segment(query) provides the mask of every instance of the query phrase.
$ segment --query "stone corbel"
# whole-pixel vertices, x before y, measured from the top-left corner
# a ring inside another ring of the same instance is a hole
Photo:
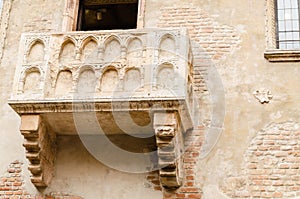
[[[26,157],[30,163],[28,168],[32,175],[31,178],[32,183],[37,187],[44,187],[48,186],[52,178],[54,170],[54,163],[56,151],[56,136],[47,126],[43,119],[40,115],[21,115],[21,125],[20,130],[25,139],[23,145],[26,150]]]
[[[157,145],[158,151],[157,149],[158,157],[158,162],[160,170],[159,169],[160,182],[162,186],[166,189],[176,189],[182,185],[183,173],[182,162],[183,144],[182,131],[181,133],[180,123],[176,113],[154,113],[154,126]]]

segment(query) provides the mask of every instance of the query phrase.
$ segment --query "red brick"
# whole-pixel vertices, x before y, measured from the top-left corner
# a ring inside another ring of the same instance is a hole
[[[5,191],[5,194],[8,195],[13,195],[13,192],[11,191]]]
[[[11,188],[6,186],[4,187],[0,187],[0,191],[6,191],[11,190]]]
[[[277,198],[282,198],[283,196],[283,194],[279,192],[274,192],[272,195],[272,197]]]
[[[180,192],[187,193],[198,193],[199,191],[199,189],[197,188],[188,187],[184,187],[180,189]]]
[[[22,184],[22,182],[15,182],[14,181],[13,186],[21,186]]]
[[[176,198],[185,198],[185,194],[181,193],[176,193]]]
[[[192,181],[189,181],[185,182],[184,186],[189,187],[190,187],[194,186],[194,182]]]
[[[187,181],[188,180],[194,180],[194,176],[189,175],[185,177]]]
[[[19,190],[17,191],[13,191],[13,195],[22,195],[23,193],[23,191]]]
[[[201,194],[190,194],[189,193],[188,198],[196,199],[200,199],[201,198]]]

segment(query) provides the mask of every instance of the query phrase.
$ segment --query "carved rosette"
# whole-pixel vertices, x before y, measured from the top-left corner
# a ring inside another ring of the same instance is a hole
[[[23,145],[26,150],[26,157],[30,163],[28,168],[32,174],[31,179],[32,183],[37,187],[44,187],[48,186],[52,178],[54,170],[54,164],[56,149],[55,139],[56,139],[55,133],[52,133],[47,126],[43,121],[42,117],[39,115],[22,115],[21,118],[21,125],[20,130],[25,139]]]
[[[166,189],[175,189],[181,186],[183,177],[182,174],[183,169],[182,166],[182,157],[181,157],[183,149],[182,133],[179,124],[178,118],[176,113],[155,113],[154,118],[154,124],[156,139],[158,150],[158,163],[160,168],[159,172],[161,185]]]

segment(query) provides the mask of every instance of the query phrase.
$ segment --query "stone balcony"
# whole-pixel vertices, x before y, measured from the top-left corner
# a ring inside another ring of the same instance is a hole
[[[177,158],[179,151],[183,151],[183,133],[193,128],[194,109],[193,86],[192,88],[193,76],[192,54],[188,35],[185,29],[143,29],[141,30],[100,31],[57,33],[28,33],[22,35],[19,51],[12,96],[9,102],[10,106],[21,116],[22,123],[20,129],[25,138],[24,144],[30,164],[29,169],[32,174],[32,182],[39,187],[47,186],[51,179],[54,167],[56,135],[74,135],[79,134],[74,117],[74,113],[96,113],[99,122],[108,135],[117,135],[129,131],[134,134],[155,134],[161,183],[166,188],[175,188],[180,186],[182,181],[181,166],[181,158]],[[121,120],[125,128],[115,128],[111,124],[117,118]],[[146,123],[144,130],[133,128],[138,124]],[[97,134],[92,130],[86,130],[85,134]],[[126,112],[130,112],[130,118],[126,117]]]

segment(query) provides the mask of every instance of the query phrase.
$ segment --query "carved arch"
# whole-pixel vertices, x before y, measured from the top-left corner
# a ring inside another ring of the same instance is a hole
[[[97,43],[98,45],[98,38],[96,36],[92,35],[89,35],[85,37],[82,39],[81,45],[81,49],[85,49],[83,48],[91,41],[93,41]]]
[[[83,38],[81,44],[80,43],[81,54],[84,49],[85,49],[86,45],[87,45],[91,42],[95,42],[97,44],[97,48],[99,44],[98,38],[96,36],[92,35],[89,35]]]
[[[142,51],[145,49],[144,42],[141,38],[135,37],[131,38],[126,41],[127,50],[127,53],[130,53],[130,49],[136,49],[134,48],[139,47],[141,50]]]
[[[173,35],[169,33],[166,34],[162,36],[161,37],[158,44],[159,56],[159,58],[167,58],[174,57],[177,53],[177,44],[176,37]]]
[[[133,91],[139,89],[142,85],[143,83],[142,78],[143,80],[143,76],[140,69],[136,67],[129,67],[125,69],[124,82],[123,86],[125,91]]]
[[[119,74],[119,70],[115,67],[111,65],[110,66],[106,66],[102,71],[102,72],[99,83],[99,90],[102,92],[111,92],[115,91],[115,88],[116,90],[120,80]]]
[[[166,33],[161,35],[160,34],[158,41],[157,39],[157,44],[155,45],[159,46],[163,41],[164,40],[168,38],[173,40],[175,43],[176,45],[177,43],[176,35],[175,35],[171,33]]]
[[[63,47],[65,43],[66,45],[67,42],[71,42],[76,46],[78,46],[78,44],[77,40],[73,37],[69,35],[68,35],[64,37],[62,44]]]
[[[91,94],[95,92],[96,88],[96,84],[97,80],[95,71],[93,67],[89,65],[84,65],[79,68],[76,73],[76,88],[77,92],[82,93],[87,93]]]
[[[72,74],[72,80],[75,81],[75,75],[74,75],[76,71],[76,69],[71,66],[67,65],[63,65],[58,68],[60,69],[58,69],[54,72],[53,73],[51,76],[53,80],[51,83],[52,83],[52,87],[55,87],[56,85],[58,74],[62,71],[70,71]]]
[[[20,90],[23,94],[27,89],[26,88],[26,82],[30,80],[26,78],[37,78],[35,77],[30,77],[30,75],[34,75],[32,74],[36,73],[38,74],[34,74],[39,76],[38,79],[33,79],[31,83],[35,84],[31,86],[35,86],[35,88],[31,88],[34,90],[32,91],[37,91],[41,89],[42,78],[43,74],[41,69],[39,67],[35,66],[34,67],[26,68],[22,73],[20,81],[21,85],[20,83],[19,92]],[[30,85],[29,86],[30,88]]]
[[[135,37],[130,37],[125,40],[125,42],[124,42],[127,47],[134,41],[137,40],[141,43],[142,48],[144,49],[144,46],[145,42],[143,38],[142,37],[138,37],[134,36]]]
[[[119,36],[115,34],[112,34],[104,40],[104,46],[108,46],[106,45],[109,44],[111,41],[116,40],[121,46],[122,44],[122,40]]]
[[[156,86],[158,86],[169,89],[175,88],[177,85],[176,75],[175,71],[175,67],[172,63],[166,62],[164,62],[158,66],[156,70],[155,81]]]
[[[21,72],[20,81],[24,81],[26,77],[27,74],[31,72],[39,72],[42,76],[44,73],[44,71],[38,66],[31,66],[33,67],[28,67],[26,68]]]
[[[174,72],[176,67],[174,63],[170,62],[162,62],[158,64],[155,68],[155,73],[157,77],[158,73],[162,70],[160,69],[166,68],[170,68],[174,69]]]
[[[26,60],[28,62],[40,61],[41,63],[44,59],[45,55],[45,42],[41,39],[36,39],[32,41],[31,41],[27,48],[27,50],[25,54]],[[35,53],[33,51],[37,45],[41,45],[42,49],[42,53],[41,56],[36,55],[38,54],[33,55],[32,54],[33,58],[31,58],[31,53]],[[36,59],[38,60],[35,60]]]
[[[120,38],[114,35],[112,35],[105,40],[104,45],[105,49],[104,50],[104,61],[107,62],[114,62],[121,59],[122,55],[122,43]]]
[[[89,36],[85,38],[84,38],[81,44],[80,53],[82,56],[83,61],[87,61],[91,62],[97,59],[98,55],[98,49],[99,47],[97,38],[93,36]]]
[[[71,60],[75,60],[76,58],[76,42],[73,38],[69,38],[69,37],[62,43],[59,55],[59,61],[62,62],[67,61],[71,59]]]
[[[80,75],[81,74],[85,71],[90,70],[94,72],[95,74],[96,72],[93,66],[91,65],[83,65],[81,66],[75,71],[74,76],[76,81],[77,81]]]
[[[57,75],[55,85],[55,96],[64,96],[73,91],[73,74],[71,70],[69,69],[62,69],[64,70],[60,70]]]
[[[142,65],[143,61],[144,51],[143,41],[139,38],[135,37],[133,38],[129,38],[131,39],[127,40],[127,53],[126,51],[127,64],[130,66],[138,66]]]

